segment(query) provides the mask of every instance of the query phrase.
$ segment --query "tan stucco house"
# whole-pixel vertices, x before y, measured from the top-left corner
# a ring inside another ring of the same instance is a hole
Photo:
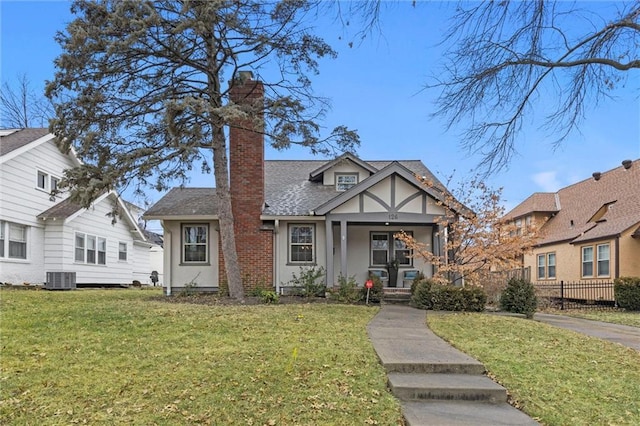
[[[365,161],[349,153],[332,160],[264,161],[264,136],[259,132],[230,128],[229,150],[232,208],[234,215],[237,250],[245,288],[272,286],[279,291],[304,267],[321,267],[326,270],[326,284],[333,287],[339,276],[354,277],[361,286],[371,272],[386,278],[386,266],[393,259],[398,259],[399,269],[396,287],[409,286],[408,279],[418,270],[431,277],[433,266],[416,257],[394,235],[401,230],[411,234],[439,254],[444,246],[436,218],[446,214],[442,203],[446,189],[421,161]],[[174,188],[146,212],[145,219],[161,220],[164,231],[164,277],[167,294],[179,291],[191,283],[200,291],[218,291],[225,283],[214,188]],[[262,85],[259,81],[249,80],[235,90],[236,102],[243,102],[243,97],[262,96]],[[435,184],[431,187],[421,186],[417,177],[425,177]]]
[[[593,177],[561,189],[555,193],[534,193],[505,216],[505,220],[514,221],[517,226],[525,227],[532,223],[545,223],[541,228],[541,239],[532,252],[524,256],[524,267],[530,268],[532,281],[543,282],[578,282],[609,281],[622,276],[640,276],[640,160],[625,160],[620,167],[604,172],[593,173]]]

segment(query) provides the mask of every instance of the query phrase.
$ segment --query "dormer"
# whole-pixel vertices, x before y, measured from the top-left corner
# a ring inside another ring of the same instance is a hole
[[[334,160],[327,163],[310,173],[309,180],[313,182],[321,182],[325,186],[335,186],[336,191],[343,192],[348,190],[370,176],[378,171],[377,169],[366,162],[361,160],[351,153],[345,153]]]

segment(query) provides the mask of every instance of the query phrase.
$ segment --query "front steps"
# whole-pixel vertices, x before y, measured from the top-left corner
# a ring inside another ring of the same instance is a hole
[[[493,425],[539,425],[533,419],[507,403],[507,390],[484,375],[486,369],[482,363],[456,349],[433,333],[427,326],[425,319],[426,312],[405,306],[383,304],[380,311],[368,326],[368,333],[377,354],[387,373],[389,389],[401,402],[405,424],[409,426],[450,425],[486,426]]]

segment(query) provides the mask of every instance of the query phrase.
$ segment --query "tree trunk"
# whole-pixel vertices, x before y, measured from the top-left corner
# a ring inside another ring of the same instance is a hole
[[[244,299],[244,290],[242,282],[236,247],[234,227],[234,221],[231,202],[228,171],[228,160],[226,150],[226,139],[222,128],[214,129],[212,146],[213,152],[214,173],[216,184],[216,195],[222,247],[221,247],[224,258],[225,271],[227,279],[229,292],[230,297],[240,300]]]

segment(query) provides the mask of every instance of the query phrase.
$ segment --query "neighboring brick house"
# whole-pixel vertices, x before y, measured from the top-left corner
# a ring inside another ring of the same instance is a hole
[[[524,267],[530,268],[532,281],[551,282],[562,280],[566,282],[590,282],[596,280],[612,280],[621,276],[640,276],[640,160],[625,160],[621,166],[607,172],[596,173],[590,178],[561,189],[555,193],[535,193],[508,213],[504,219],[513,221],[519,226],[527,226],[533,221],[544,224],[541,229],[541,239],[532,252],[524,256]]]
[[[433,267],[419,258],[413,258],[402,242],[394,238],[395,233],[404,230],[439,254],[444,243],[436,219],[444,215],[446,210],[437,202],[444,201],[443,193],[446,189],[421,161],[364,161],[351,154],[345,154],[334,160],[264,161],[264,135],[232,127],[229,142],[230,184],[238,253],[243,281],[247,289],[257,286],[272,286],[278,290],[300,272],[300,267],[325,267],[328,286],[334,285],[340,276],[354,276],[361,286],[371,271],[384,276],[387,263],[394,258],[399,261],[398,287],[403,285],[412,272],[421,271],[430,277],[433,273]],[[174,188],[146,212],[145,219],[161,220],[164,231],[164,278],[168,293],[179,291],[189,283],[195,283],[199,291],[217,291],[226,282],[219,239],[215,188]],[[232,91],[234,102],[259,99],[263,90],[261,82],[250,79]],[[424,176],[434,183],[434,187],[423,187],[415,175]]]

